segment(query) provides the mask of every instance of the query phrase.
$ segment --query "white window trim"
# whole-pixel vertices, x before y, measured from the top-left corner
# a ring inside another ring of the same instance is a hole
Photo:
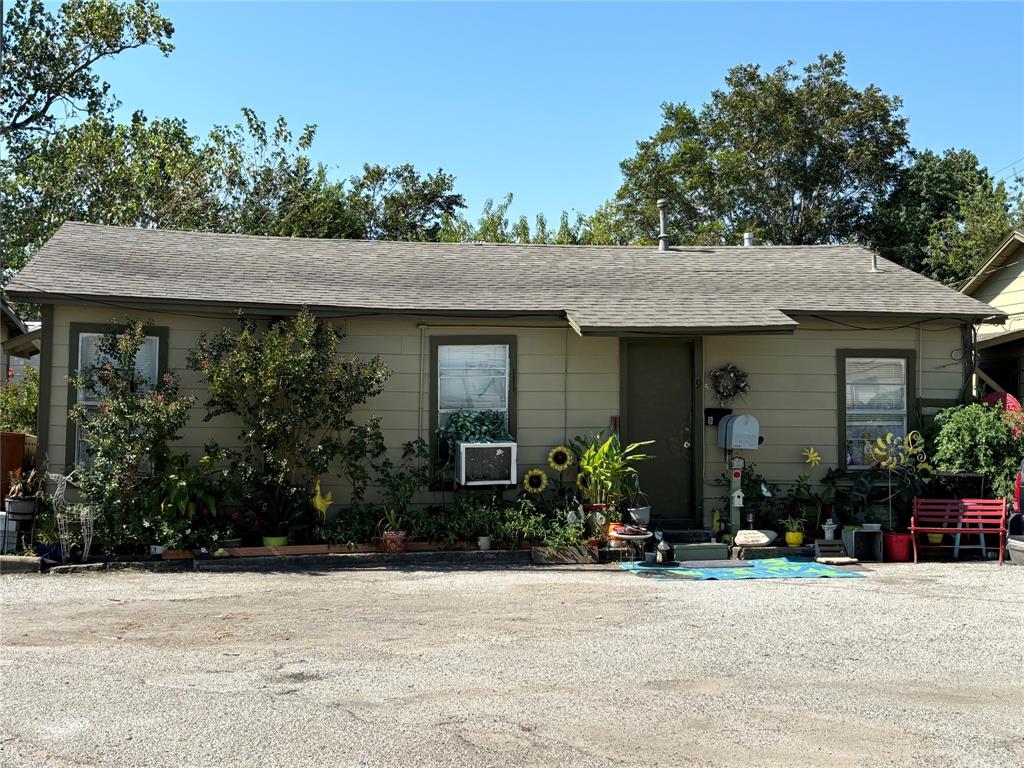
[[[844,391],[844,400],[846,432],[842,437],[844,449],[844,453],[850,455],[849,434],[850,417],[870,417],[883,418],[890,421],[902,420],[902,435],[906,435],[909,431],[909,406],[911,381],[907,357],[899,356],[888,357],[883,355],[871,356],[860,355],[844,358],[845,374],[845,388],[850,387],[849,371],[850,363],[854,361],[888,362],[893,361],[899,362],[903,373],[903,406],[901,410],[889,409],[859,409],[851,410],[849,399]],[[873,464],[864,464],[847,462],[847,469],[861,470],[870,468]]]
[[[438,357],[440,361],[440,350],[446,347],[482,346],[493,347],[504,347],[505,355],[504,382],[505,389],[504,394],[504,407],[478,408],[440,408],[442,369],[438,361],[436,381],[437,401],[434,405],[436,407],[438,424],[442,423],[443,417],[462,410],[483,411],[497,411],[505,414],[506,428],[509,428],[509,401],[512,371],[511,350],[510,345],[506,343],[498,344],[485,342],[477,344],[460,342],[451,344],[443,343],[438,345]]]

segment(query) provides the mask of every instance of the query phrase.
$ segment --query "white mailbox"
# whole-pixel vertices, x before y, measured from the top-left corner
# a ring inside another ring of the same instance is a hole
[[[727,415],[719,424],[718,441],[718,447],[728,450],[746,450],[757,449],[759,445],[759,424],[756,418],[748,414]]]

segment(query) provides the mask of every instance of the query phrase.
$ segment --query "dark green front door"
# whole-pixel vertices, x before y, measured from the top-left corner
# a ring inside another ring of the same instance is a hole
[[[693,484],[694,431],[693,426],[694,379],[693,372],[693,342],[679,340],[622,339],[622,399],[621,429],[624,442],[655,441],[647,450],[655,455],[654,459],[638,464],[641,488],[652,505],[652,525],[671,526],[688,526],[694,523]]]

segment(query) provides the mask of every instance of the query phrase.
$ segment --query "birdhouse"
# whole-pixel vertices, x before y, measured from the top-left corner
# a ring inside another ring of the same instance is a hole
[[[742,490],[738,489],[732,493],[730,499],[730,505],[733,507],[744,507],[744,495]]]

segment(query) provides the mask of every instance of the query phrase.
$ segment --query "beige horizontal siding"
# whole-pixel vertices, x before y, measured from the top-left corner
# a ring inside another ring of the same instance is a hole
[[[567,328],[500,324],[482,327],[459,323],[419,327],[415,321],[377,318],[340,321],[335,324],[347,334],[341,346],[342,352],[366,358],[379,357],[393,371],[382,394],[356,410],[356,419],[380,416],[385,442],[397,457],[402,444],[417,437],[429,438],[429,340],[432,335],[515,335],[517,339],[516,379],[520,471],[543,464],[551,446],[579,434],[587,434],[607,428],[619,407],[617,338],[580,338]],[[127,316],[169,328],[168,367],[180,376],[182,392],[197,398],[178,447],[198,457],[207,442],[236,445],[241,425],[227,416],[204,422],[206,390],[198,373],[187,370],[186,359],[201,332],[213,333],[231,322],[188,315],[128,312]],[[67,379],[71,322],[106,323],[126,318],[126,313],[102,307],[65,305],[54,308],[53,377],[48,451],[53,467],[65,467],[68,458],[65,433],[68,404]],[[342,499],[347,492],[341,480],[329,479],[324,485]],[[419,501],[430,501],[428,494]]]
[[[1017,253],[1010,257],[1010,263],[992,276],[973,294],[975,298],[991,305],[1011,316],[1007,322],[1000,326],[984,325],[979,328],[979,335],[984,336],[1002,332],[1024,329],[1024,249],[1019,249]]]
[[[729,362],[750,373],[750,393],[727,404],[737,413],[750,413],[758,419],[765,442],[758,450],[738,452],[771,481],[789,485],[809,469],[800,452],[813,445],[822,455],[822,464],[811,473],[818,479],[828,467],[838,465],[844,439],[838,434],[837,354],[840,349],[908,349],[917,351],[918,377],[913,384],[920,398],[956,400],[963,384],[961,328],[948,320],[895,330],[854,330],[812,318],[797,318],[802,324],[793,336],[707,336],[703,342],[704,374]],[[709,525],[714,508],[720,507],[724,490],[717,481],[724,469],[724,453],[717,447],[718,427],[704,427],[704,520]],[[870,318],[843,319],[846,323],[868,327],[886,325]],[[719,405],[712,392],[706,387],[702,394],[706,408]]]

